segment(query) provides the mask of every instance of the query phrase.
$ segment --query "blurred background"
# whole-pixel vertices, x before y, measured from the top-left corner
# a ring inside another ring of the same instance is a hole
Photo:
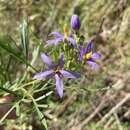
[[[39,39],[44,45],[46,42],[48,33],[52,31],[58,31],[63,32],[63,26],[66,22],[70,28],[70,19],[73,14],[77,14],[81,21],[81,25],[80,34],[85,35],[85,42],[93,38],[94,42],[95,50],[102,54],[102,58],[100,62],[100,70],[96,71],[91,71],[88,67],[84,69],[85,75],[79,81],[69,81],[69,87],[65,86],[65,95],[63,99],[59,100],[55,97],[48,99],[50,107],[45,111],[48,121],[49,130],[130,130],[130,0],[0,0],[0,37],[6,42],[9,36],[15,40],[17,46],[20,44],[20,25],[23,19],[27,19],[29,30],[30,51],[36,43],[36,39]],[[0,47],[0,84],[6,84],[10,79],[12,81],[24,71],[17,60],[8,61],[10,54],[6,52]],[[8,120],[5,127],[5,130],[43,130],[39,122],[36,123],[30,115],[23,114],[15,120]],[[10,63],[8,66],[7,62]],[[11,46],[15,47],[13,44]]]

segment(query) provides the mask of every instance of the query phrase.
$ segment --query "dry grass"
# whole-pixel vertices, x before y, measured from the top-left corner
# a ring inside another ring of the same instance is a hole
[[[62,31],[62,27],[66,20],[69,25],[70,18],[73,13],[77,13],[80,18],[82,23],[81,32],[86,38],[86,42],[89,37],[93,39],[97,50],[103,55],[101,62],[100,60],[101,69],[97,72],[92,72],[87,68],[85,67],[86,75],[79,84],[78,88],[76,85],[66,89],[66,95],[64,101],[58,102],[54,100],[50,109],[46,113],[51,119],[49,122],[50,130],[93,130],[129,130],[130,126],[125,127],[130,121],[130,85],[129,87],[130,81],[130,38],[130,0],[74,0],[76,1],[64,0],[21,0],[18,1],[14,0],[9,1],[7,0],[0,0],[0,26],[1,30],[0,34],[7,34],[19,41],[19,35],[18,33],[19,25],[24,16],[26,19],[27,17],[30,28],[30,33],[38,37],[45,43],[48,33],[53,30],[58,30]],[[31,39],[30,40],[32,44],[34,44],[34,40],[32,35],[30,35]]]

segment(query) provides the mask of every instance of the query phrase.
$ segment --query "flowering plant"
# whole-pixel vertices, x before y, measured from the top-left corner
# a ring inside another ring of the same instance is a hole
[[[101,58],[101,55],[98,53],[93,53],[93,44],[91,40],[88,44],[85,49],[79,42],[81,36],[77,35],[78,30],[79,31],[81,24],[78,16],[77,15],[73,15],[71,18],[71,26],[72,32],[70,36],[68,30],[66,23],[64,26],[64,35],[58,32],[52,32],[48,35],[50,36],[54,35],[55,37],[55,39],[48,40],[46,45],[44,47],[52,46],[56,46],[59,48],[56,54],[54,49],[52,55],[54,56],[56,60],[58,59],[57,55],[59,56],[60,54],[60,57],[57,64],[54,64],[54,63],[50,57],[49,57],[44,53],[41,54],[41,57],[45,64],[46,62],[47,66],[48,64],[49,70],[35,74],[33,78],[39,80],[41,80],[45,78],[50,78],[53,76],[55,77],[56,83],[56,90],[59,96],[62,97],[63,97],[63,83],[62,78],[65,77],[75,79],[81,77],[81,74],[78,72],[70,72],[73,70],[80,71],[83,66],[85,61],[90,65],[92,69],[97,69],[98,67],[98,65],[95,60]],[[66,69],[70,71],[68,71],[64,70]],[[61,46],[58,45],[61,44]]]
[[[50,33],[49,37],[44,45],[40,41],[39,45],[33,48],[32,55],[29,51],[29,47],[28,28],[26,21],[23,21],[20,27],[21,37],[21,42],[20,47],[15,44],[13,47],[13,45],[5,44],[0,38],[0,47],[11,54],[9,62],[12,57],[19,60],[21,64],[21,68],[24,68],[20,74],[23,76],[17,76],[16,74],[15,80],[11,81],[11,80],[5,84],[0,81],[0,89],[4,91],[1,92],[2,97],[0,102],[5,103],[13,103],[12,107],[4,105],[0,108],[0,112],[3,114],[0,120],[0,125],[6,119],[13,119],[17,120],[21,115],[19,114],[23,113],[26,114],[22,116],[22,120],[27,122],[26,115],[27,113],[33,116],[34,113],[36,112],[43,127],[47,130],[47,125],[45,117],[43,111],[45,110],[43,109],[48,107],[47,97],[53,93],[55,94],[53,90],[55,89],[59,99],[63,100],[65,88],[63,82],[64,78],[68,78],[66,80],[68,83],[68,79],[75,80],[82,78],[84,65],[85,67],[87,62],[91,69],[98,69],[99,65],[96,62],[96,60],[101,58],[101,54],[93,52],[93,45],[92,41],[89,41],[88,44],[81,40],[80,31],[81,24],[78,16],[74,14],[71,18],[70,26],[71,24],[70,31],[65,23],[63,27],[63,35],[59,32],[55,31]],[[42,60],[47,66],[47,71],[46,69],[39,72],[37,65],[37,60],[39,56],[39,51]],[[31,111],[23,109],[23,105],[26,109],[26,107],[32,108]],[[20,48],[13,49],[14,46]],[[53,78],[55,81],[53,87],[53,82]],[[6,59],[1,62],[6,62]],[[0,127],[4,127],[4,125],[0,126]],[[65,84],[66,87],[66,81]],[[31,82],[30,80],[31,77]]]

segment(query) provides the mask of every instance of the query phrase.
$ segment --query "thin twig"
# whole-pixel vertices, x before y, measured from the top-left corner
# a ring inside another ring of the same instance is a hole
[[[114,122],[114,117],[112,115],[110,118],[104,126],[104,129],[108,128],[111,123],[112,125],[113,120]]]
[[[16,104],[11,107],[8,111],[0,120],[0,125],[12,111],[16,106],[16,105],[20,103],[20,102],[19,100]]]
[[[71,103],[73,100],[76,94],[77,93],[73,93],[66,101],[64,104],[59,110],[56,115],[56,117],[62,116],[60,115],[64,113],[64,112]]]
[[[105,122],[107,118],[108,118],[116,111],[129,99],[130,99],[130,93],[126,95],[120,102],[107,113],[98,123],[97,125],[99,125]]]
[[[106,101],[103,97],[103,100],[101,102],[97,107],[93,113],[81,123],[77,126],[76,125],[77,130],[81,130],[84,125],[85,125],[94,118],[97,113],[99,113],[99,112],[103,107]]]
[[[112,113],[114,114],[116,120],[117,126],[118,124],[118,128],[119,130],[123,130],[123,129],[121,125],[121,123],[116,112]]]

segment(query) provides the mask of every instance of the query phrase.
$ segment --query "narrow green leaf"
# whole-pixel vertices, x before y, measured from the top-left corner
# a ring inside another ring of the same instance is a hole
[[[24,93],[32,99],[35,109],[38,115],[39,119],[40,120],[42,125],[45,129],[45,130],[49,130],[47,128],[47,123],[45,118],[41,111],[39,110],[38,105],[34,98],[31,96],[33,95],[31,95],[23,88],[20,89],[23,90]]]
[[[18,102],[16,105],[16,115],[19,116],[20,116],[20,104]]]
[[[0,86],[0,89],[8,93],[12,94],[17,97],[21,97],[21,95],[17,94],[13,91],[6,88]]]
[[[43,126],[44,128],[45,126],[45,130],[47,130],[47,126],[46,119],[45,120],[44,116],[40,110],[39,111],[38,105],[33,98],[33,102],[36,109],[36,111],[41,122]]]
[[[22,24],[20,26],[21,39],[21,43],[24,54],[26,58],[26,62],[28,59],[28,48],[29,44],[28,31],[28,26],[26,20],[23,20]]]
[[[6,41],[2,39],[0,39],[0,47],[6,51],[15,58],[21,62],[29,66],[34,70],[37,71],[35,68],[22,57],[15,51],[17,50],[12,49],[9,45],[8,41]]]

